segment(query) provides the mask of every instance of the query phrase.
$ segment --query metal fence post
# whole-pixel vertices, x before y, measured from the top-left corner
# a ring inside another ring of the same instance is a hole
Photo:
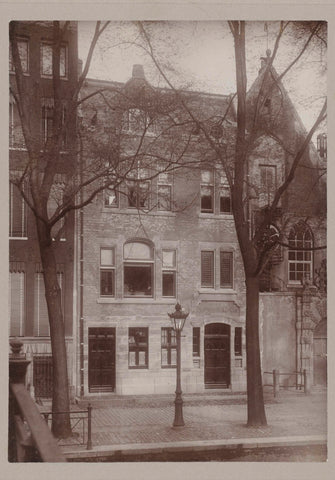
[[[88,433],[87,446],[87,450],[93,449],[92,448],[91,429],[92,411],[92,407],[90,403],[89,403],[87,408],[88,416]]]

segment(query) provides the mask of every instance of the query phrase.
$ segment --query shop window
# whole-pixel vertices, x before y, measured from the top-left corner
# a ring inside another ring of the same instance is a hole
[[[175,332],[172,327],[165,327],[161,329],[161,363],[162,367],[176,367],[176,336]]]
[[[10,183],[9,186],[9,236],[16,238],[27,238],[27,207],[25,202],[18,188],[14,184]]]
[[[42,76],[52,77],[53,73],[52,68],[53,70],[53,47],[51,43],[42,43],[40,47],[40,71]],[[67,53],[67,48],[64,44],[60,48],[60,67],[59,69],[60,77],[63,78],[67,77],[68,72],[67,71],[68,66]]]
[[[176,297],[176,250],[163,250],[162,253],[162,297]]]
[[[214,288],[214,251],[202,251],[201,254],[201,286],[203,287]]]
[[[148,368],[148,328],[129,328],[129,356],[128,362],[129,368]]]
[[[303,284],[304,280],[312,280],[312,274],[313,270],[312,268],[313,258],[312,251],[303,249],[313,249],[313,244],[312,235],[310,230],[304,222],[300,222],[290,230],[288,239],[289,243],[288,257],[289,283],[296,284]]]
[[[235,356],[242,356],[242,327],[236,327],[235,329],[234,346],[234,350]]]
[[[29,44],[28,39],[24,39],[21,38],[17,39],[17,43],[21,65],[23,73],[28,73],[29,71]],[[12,54],[12,48],[10,44],[9,53],[9,71],[14,73],[15,69]]]
[[[209,170],[202,170],[201,173],[201,183],[200,187],[201,205],[201,212],[214,213],[214,189],[213,176],[213,172]]]
[[[114,248],[101,248],[100,251],[100,296],[104,296],[113,297],[115,294],[115,253]]]
[[[144,242],[129,242],[124,245],[124,296],[127,297],[135,296],[142,297],[153,297],[153,284],[153,248],[148,244]]]
[[[193,357],[200,357],[200,327],[193,327]]]
[[[9,332],[10,336],[24,336],[25,308],[26,295],[25,286],[25,266],[23,262],[10,262],[9,269],[9,288],[8,292],[9,314],[9,319],[10,327]]]
[[[230,252],[220,251],[220,287],[223,288],[233,288],[233,252]]]

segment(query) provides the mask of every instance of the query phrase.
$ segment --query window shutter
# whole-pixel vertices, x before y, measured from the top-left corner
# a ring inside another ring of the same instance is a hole
[[[220,286],[223,287],[232,287],[233,285],[233,252],[220,252]]]
[[[201,253],[201,286],[206,287],[214,287],[214,252],[210,251],[204,251],[202,252]]]
[[[24,320],[25,310],[25,273],[22,271],[11,271],[9,274],[9,295],[8,302],[9,300],[10,323],[10,336],[23,336],[24,332],[23,331]]]

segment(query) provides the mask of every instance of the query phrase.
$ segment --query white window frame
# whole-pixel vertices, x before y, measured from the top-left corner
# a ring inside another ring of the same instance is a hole
[[[40,74],[42,78],[51,78],[52,76],[52,46],[53,46],[52,42],[48,41],[42,41],[40,45]],[[68,45],[64,44],[62,44],[60,48],[60,75],[60,79],[64,80],[68,79]],[[50,63],[51,73],[45,73],[44,68],[44,64],[43,49],[46,48],[51,48],[51,59]],[[62,65],[61,67],[62,59],[62,49],[64,52],[64,74],[61,73],[62,71]]]

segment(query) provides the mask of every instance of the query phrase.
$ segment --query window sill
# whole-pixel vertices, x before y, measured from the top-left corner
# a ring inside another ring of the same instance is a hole
[[[210,289],[200,289],[198,291],[200,299],[200,300],[205,301],[235,301],[236,299],[237,293],[235,290],[229,289],[222,290],[222,289],[218,290]]]
[[[199,214],[199,218],[210,219],[216,219],[214,220],[223,219],[228,219],[233,220],[233,214],[231,213],[219,213],[221,214],[212,213],[200,212]]]
[[[28,237],[14,237],[10,236],[9,239],[10,240],[28,240]]]
[[[164,369],[176,369],[176,365],[161,365],[161,368]]]
[[[97,304],[147,304],[168,305],[172,305],[176,303],[176,298],[163,298],[159,299],[139,297],[129,298],[125,298],[101,297],[97,299]]]
[[[103,213],[115,214],[130,215],[135,215],[137,216],[142,214],[147,215],[154,216],[171,217],[175,217],[176,213],[175,212],[167,211],[153,211],[141,209],[133,208],[128,208],[108,207],[103,207],[103,210],[102,208]]]

